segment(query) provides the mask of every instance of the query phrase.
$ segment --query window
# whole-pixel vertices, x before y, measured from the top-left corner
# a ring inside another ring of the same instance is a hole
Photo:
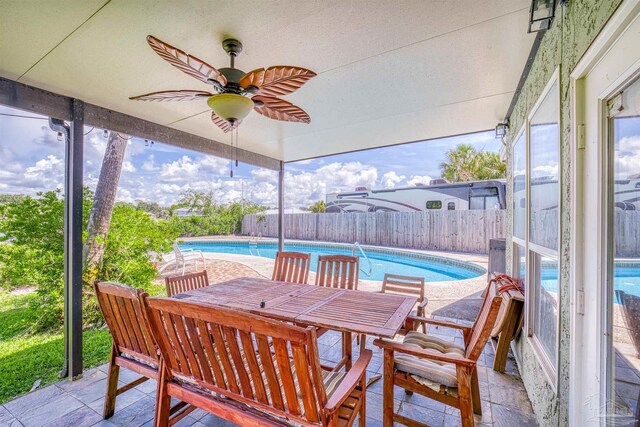
[[[523,289],[526,289],[526,251],[525,247],[519,244],[514,244],[514,249],[513,253],[514,263],[513,275]]]
[[[470,210],[501,209],[498,191],[497,187],[486,187],[484,188],[472,188],[470,192]]]
[[[513,239],[523,246],[526,238],[525,234],[526,226],[526,141],[524,129],[522,129],[513,144],[512,153],[512,165],[513,169],[512,180],[513,208]]]
[[[426,202],[426,208],[429,209],[441,209],[442,207],[442,201],[438,200],[432,200]]]
[[[523,141],[519,139],[515,141],[513,154],[514,228],[514,243],[524,244],[523,248],[516,247],[518,252],[516,260],[520,274],[523,262],[522,252],[527,253],[528,267],[526,281],[530,288],[527,295],[528,301],[527,331],[535,353],[551,385],[555,388],[557,381],[558,327],[559,315],[558,311],[560,283],[559,278],[558,248],[559,244],[559,185],[560,145],[559,112],[559,85],[556,71],[553,78],[544,91],[529,117],[528,124],[528,153]]]
[[[455,202],[448,202],[447,207],[448,210],[456,210],[456,207]]]

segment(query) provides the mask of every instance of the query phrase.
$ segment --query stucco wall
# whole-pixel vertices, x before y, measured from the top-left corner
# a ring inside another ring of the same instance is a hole
[[[558,383],[556,392],[548,383],[530,344],[522,335],[515,345],[519,369],[540,426],[568,426],[569,371],[570,367],[570,292],[569,283],[570,261],[570,214],[572,187],[570,182],[571,170],[571,124],[570,73],[596,36],[613,13],[622,0],[570,0],[566,6],[558,6],[553,26],[546,33],[510,119],[510,129],[507,138],[508,185],[507,204],[507,269],[512,267],[512,250],[511,233],[513,221],[513,207],[511,181],[511,144],[540,95],[556,69],[560,67],[561,139],[561,222],[560,227],[561,243],[559,252],[560,272],[560,339],[558,365]]]

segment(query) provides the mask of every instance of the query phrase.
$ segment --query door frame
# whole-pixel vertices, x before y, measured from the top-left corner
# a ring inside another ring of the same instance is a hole
[[[571,170],[572,192],[571,204],[570,279],[570,360],[569,417],[570,425],[604,425],[607,419],[601,415],[607,403],[607,368],[609,357],[607,343],[608,318],[607,305],[609,251],[608,246],[609,216],[608,212],[609,156],[608,120],[605,111],[606,101],[640,75],[640,57],[612,73],[613,81],[602,83],[602,90],[597,96],[596,123],[591,122],[595,115],[588,105],[586,81],[592,71],[604,63],[605,57],[616,45],[630,25],[640,18],[640,0],[624,0],[570,74],[571,108]],[[585,225],[596,225],[596,251],[585,250]],[[595,183],[595,204],[587,205],[584,196],[588,185]],[[595,160],[584,153],[588,145],[592,145],[589,156],[596,156],[597,168],[595,172],[586,170],[585,161]],[[590,265],[595,267],[597,274],[593,275],[585,274]],[[587,181],[585,172],[593,172]]]

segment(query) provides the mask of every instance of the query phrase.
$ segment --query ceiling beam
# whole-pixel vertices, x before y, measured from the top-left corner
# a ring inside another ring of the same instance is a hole
[[[229,145],[125,114],[98,106],[85,103],[84,124],[162,143],[228,159],[235,150],[231,150]],[[73,98],[68,97],[0,77],[0,104],[63,120],[71,121]],[[238,161],[256,166],[279,171],[280,161],[276,159],[246,150],[238,149],[237,154]]]

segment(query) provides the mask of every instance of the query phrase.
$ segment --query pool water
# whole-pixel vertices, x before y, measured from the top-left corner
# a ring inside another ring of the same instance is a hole
[[[636,266],[629,267],[625,266],[623,267],[619,266],[614,268],[614,290],[620,290],[629,294],[640,296],[640,264]],[[558,273],[557,269],[547,268],[542,268],[541,281],[546,290],[550,292],[556,293],[558,289]],[[618,299],[614,295],[614,302],[619,303]]]
[[[377,252],[373,249],[365,248],[363,249],[371,263],[371,272],[369,276],[369,264],[361,255],[360,260],[360,279],[382,281],[385,273],[423,277],[429,282],[459,280],[477,277],[483,273],[482,268],[473,265],[442,257],[432,257],[428,259],[404,255],[400,252],[393,254]],[[190,241],[181,243],[179,247],[209,252],[258,256],[272,259],[276,258],[277,248],[276,243],[261,243],[257,245],[250,246],[249,242]],[[311,253],[311,272],[316,270],[318,255],[352,255],[351,247],[334,247],[327,245],[285,244],[285,250],[298,252]]]

